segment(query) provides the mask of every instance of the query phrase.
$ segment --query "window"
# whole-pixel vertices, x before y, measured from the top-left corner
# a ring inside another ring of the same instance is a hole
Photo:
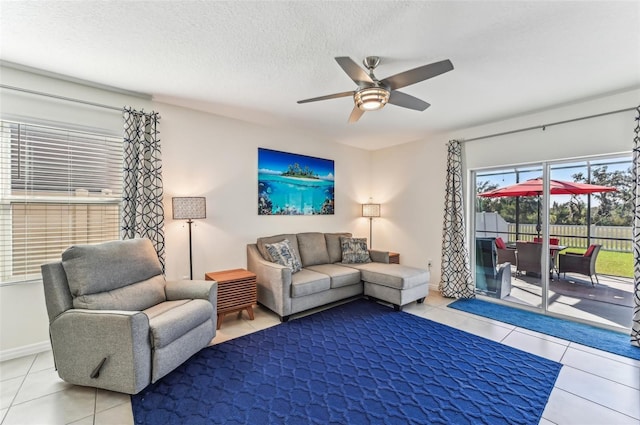
[[[122,139],[116,136],[68,128],[61,128],[2,120],[0,124],[0,241],[0,284],[6,284],[40,279],[40,267],[43,263],[59,260],[62,252],[70,245],[119,239],[121,190],[122,182]]]

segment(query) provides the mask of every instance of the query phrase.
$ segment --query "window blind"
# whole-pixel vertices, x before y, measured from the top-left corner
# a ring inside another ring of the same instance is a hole
[[[120,207],[122,188],[122,137],[68,128],[62,128],[2,120],[0,124],[0,231],[0,284],[14,283],[41,279],[40,266],[45,263],[59,260],[62,253],[69,245],[91,243],[119,239]]]

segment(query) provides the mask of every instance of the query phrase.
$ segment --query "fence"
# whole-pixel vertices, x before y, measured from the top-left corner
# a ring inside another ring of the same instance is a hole
[[[550,225],[550,236],[559,238],[559,244],[570,247],[587,248],[589,243],[602,245],[602,249],[611,251],[632,252],[632,228],[619,226],[591,226],[591,231],[590,240],[588,240],[587,230],[587,226],[583,225]],[[536,228],[536,224],[519,224],[519,240],[532,241],[537,234]],[[514,223],[509,223],[508,229],[510,242],[515,242],[516,227]]]
[[[475,225],[478,236],[485,237],[500,237],[504,240],[509,240],[509,223],[497,213],[493,212],[478,212],[476,215],[476,221]]]

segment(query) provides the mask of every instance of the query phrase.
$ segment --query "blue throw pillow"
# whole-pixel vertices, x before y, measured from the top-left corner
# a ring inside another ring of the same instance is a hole
[[[367,238],[358,238],[340,237],[342,250],[342,263],[348,264],[361,263],[369,263],[371,260],[367,246]]]
[[[291,245],[288,239],[284,239],[283,241],[270,244],[265,244],[265,247],[271,257],[273,262],[282,265],[291,269],[294,274],[302,269],[301,263]]]

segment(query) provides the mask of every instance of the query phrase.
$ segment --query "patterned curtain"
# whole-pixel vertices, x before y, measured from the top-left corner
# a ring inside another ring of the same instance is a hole
[[[443,296],[455,298],[474,298],[474,286],[470,270],[469,255],[466,243],[466,231],[464,219],[463,191],[462,186],[462,147],[460,141],[452,140],[448,144],[447,174],[443,234],[441,269],[441,280],[439,284],[439,290]]]
[[[632,174],[634,181],[634,215],[633,230],[634,272],[634,286],[635,290],[634,295],[635,304],[631,335],[631,343],[636,346],[640,347],[640,105],[636,109],[636,122],[633,152],[633,159]]]
[[[160,117],[158,113],[153,112],[149,114],[126,107],[123,112],[124,124],[124,162],[122,220],[121,234],[123,239],[142,238],[149,238],[154,245],[164,272],[165,260],[164,220],[162,173],[161,155],[159,133],[157,128]]]

